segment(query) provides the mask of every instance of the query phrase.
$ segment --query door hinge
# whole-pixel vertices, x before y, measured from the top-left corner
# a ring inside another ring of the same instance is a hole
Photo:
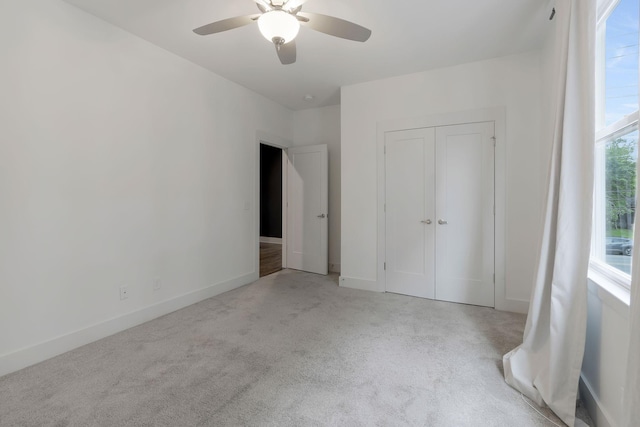
[[[386,272],[386,262],[384,262],[384,269]]]
[[[494,135],[491,139],[493,140],[493,146],[496,147],[496,141],[497,141],[495,136]]]

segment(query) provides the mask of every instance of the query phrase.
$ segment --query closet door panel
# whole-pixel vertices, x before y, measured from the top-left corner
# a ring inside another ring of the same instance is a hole
[[[435,299],[494,307],[494,148],[493,144],[494,128],[493,122],[440,127],[436,129],[436,267],[437,265]]]
[[[391,132],[386,135],[385,144],[386,244],[386,291],[434,299],[435,256],[434,251],[435,238],[434,233],[434,156],[435,129],[426,129]]]

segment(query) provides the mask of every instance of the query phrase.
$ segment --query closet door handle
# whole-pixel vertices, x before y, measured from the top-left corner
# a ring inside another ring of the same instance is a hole
[[[440,219],[439,221],[438,219],[438,224],[443,225],[447,225],[448,223],[449,222]]]
[[[320,214],[322,215],[317,215],[318,218],[324,218],[327,216],[324,214]]]
[[[430,224],[433,222],[429,219],[425,220],[422,220],[421,223],[426,224]]]

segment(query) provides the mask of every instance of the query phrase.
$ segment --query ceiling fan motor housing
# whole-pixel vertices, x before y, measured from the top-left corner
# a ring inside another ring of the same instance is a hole
[[[281,44],[287,43],[295,39],[300,29],[300,24],[296,18],[291,14],[282,10],[272,10],[261,15],[258,20],[258,25],[261,33],[267,40],[276,44],[276,39],[284,41]]]

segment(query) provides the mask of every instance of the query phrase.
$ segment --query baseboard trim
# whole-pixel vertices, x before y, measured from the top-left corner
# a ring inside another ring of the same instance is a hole
[[[516,313],[527,314],[529,309],[530,302],[525,300],[513,299],[507,298],[502,300],[496,299],[496,303],[495,307],[497,310]]]
[[[581,373],[579,387],[580,396],[589,414],[597,427],[617,427],[613,419],[602,403],[594,392],[592,387],[586,378]]]
[[[340,276],[339,282],[339,286],[342,287],[361,290],[377,292],[382,292],[385,291],[380,289],[377,281],[365,279],[347,277],[345,276]]]
[[[266,237],[260,236],[259,241],[261,242],[260,243],[279,244],[281,245],[282,243],[282,238],[270,237]]]
[[[257,280],[257,273],[249,273],[211,286],[184,294],[90,326],[17,351],[0,356],[0,377],[33,365],[106,337],[133,327],[215,296],[242,286]]]

